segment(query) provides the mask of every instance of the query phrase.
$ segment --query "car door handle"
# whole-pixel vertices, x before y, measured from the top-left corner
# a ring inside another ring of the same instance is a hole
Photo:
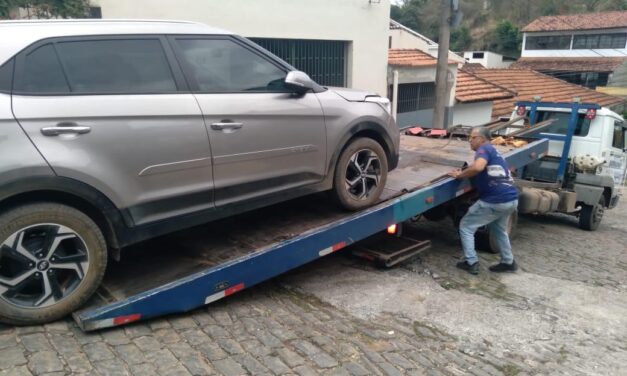
[[[74,123],[60,123],[53,127],[45,127],[41,129],[41,133],[46,136],[57,136],[63,134],[83,134],[91,132],[91,127],[87,126],[81,126]]]
[[[211,128],[215,130],[232,130],[239,129],[243,127],[243,123],[231,122],[216,122],[218,123],[213,123],[211,124]]]

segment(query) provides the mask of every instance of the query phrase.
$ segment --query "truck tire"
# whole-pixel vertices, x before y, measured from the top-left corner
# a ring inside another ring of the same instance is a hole
[[[486,226],[478,231],[475,235],[475,242],[476,248],[486,252],[497,254],[500,253],[494,236],[491,234]],[[508,220],[507,230],[510,240],[514,239],[517,233],[516,231],[518,220],[518,212],[514,211],[510,216]]]
[[[107,261],[107,246],[101,230],[91,218],[74,208],[54,203],[38,203],[21,206],[0,214],[0,322],[17,325],[34,325],[52,321],[71,313],[87,301],[99,286],[105,272]]]
[[[605,202],[602,196],[597,205],[591,205],[583,204],[579,216],[579,227],[584,230],[593,231],[597,230],[600,224],[603,217],[604,212],[604,208]]]
[[[332,195],[342,208],[352,211],[359,210],[370,206],[377,202],[386,184],[388,169],[388,163],[386,155],[380,144],[371,138],[356,138],[342,152],[335,167]]]

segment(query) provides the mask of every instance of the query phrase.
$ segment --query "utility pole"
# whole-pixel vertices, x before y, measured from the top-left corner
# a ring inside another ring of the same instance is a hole
[[[432,128],[447,128],[449,121],[445,113],[449,100],[448,95],[448,81],[447,77],[448,73],[448,57],[450,37],[450,32],[451,12],[452,4],[451,0],[441,0],[440,10],[441,18],[440,23],[438,47],[438,59],[436,75],[435,100],[435,105],[433,117]]]

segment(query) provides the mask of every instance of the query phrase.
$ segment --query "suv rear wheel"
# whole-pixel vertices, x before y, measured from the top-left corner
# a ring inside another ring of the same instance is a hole
[[[379,198],[387,181],[388,166],[386,154],[380,144],[371,138],[356,138],[343,151],[340,156],[335,170],[333,195],[342,207],[349,210],[358,210],[373,205]]]
[[[21,206],[0,215],[0,321],[11,324],[30,325],[52,321],[70,313],[82,305],[94,292],[102,280],[106,268],[107,258],[107,249],[105,240],[99,227],[85,214],[71,207],[54,203],[40,203]]]

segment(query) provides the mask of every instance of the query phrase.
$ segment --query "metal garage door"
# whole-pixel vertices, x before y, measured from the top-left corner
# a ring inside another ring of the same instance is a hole
[[[289,63],[296,68],[305,72],[315,81],[321,85],[330,86],[346,86],[346,57],[347,43],[342,41],[303,40],[289,39],[250,38],[253,41]]]

